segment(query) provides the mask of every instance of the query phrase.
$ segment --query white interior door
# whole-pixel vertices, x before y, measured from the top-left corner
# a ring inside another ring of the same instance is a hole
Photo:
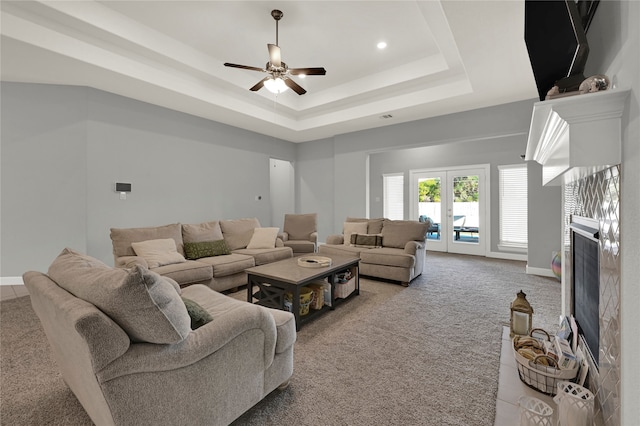
[[[294,178],[294,170],[292,162],[270,158],[270,191],[271,213],[271,226],[278,227],[282,230],[284,219],[284,214],[289,213],[295,213],[295,208],[294,201],[295,197]]]
[[[437,169],[411,172],[411,212],[412,219],[417,220],[431,219],[432,224],[427,234],[427,250],[485,256],[489,235],[486,225],[487,211],[486,207],[488,198],[486,180],[488,173],[488,165],[467,168],[453,169]]]

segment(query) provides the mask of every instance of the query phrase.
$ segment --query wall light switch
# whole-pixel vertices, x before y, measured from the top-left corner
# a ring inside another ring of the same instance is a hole
[[[119,196],[120,200],[126,200],[127,196],[126,197],[126,192],[120,192]]]

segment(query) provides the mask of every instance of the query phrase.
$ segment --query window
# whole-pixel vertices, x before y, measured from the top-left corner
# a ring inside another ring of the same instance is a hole
[[[498,167],[499,174],[500,240],[498,244],[498,248],[511,250],[526,251],[528,242],[528,230],[527,232],[528,218],[527,185],[527,168],[526,164],[520,164],[516,165],[507,165]]]
[[[384,211],[383,213],[386,218],[393,220],[400,220],[404,219],[404,174],[385,174],[383,177],[383,199],[384,205],[383,207]]]

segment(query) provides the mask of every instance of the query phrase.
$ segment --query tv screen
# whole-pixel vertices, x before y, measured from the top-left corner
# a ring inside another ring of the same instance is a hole
[[[569,83],[568,87],[561,87],[561,92],[566,91],[576,90],[584,78],[583,74],[589,50],[580,12],[574,0],[548,1],[525,0],[525,40],[540,99],[544,100],[548,91],[560,80],[567,77],[577,76],[573,79],[567,79]]]

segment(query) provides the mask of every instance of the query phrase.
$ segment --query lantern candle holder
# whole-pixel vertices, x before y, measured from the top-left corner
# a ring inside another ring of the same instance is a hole
[[[529,335],[532,329],[532,316],[534,311],[526,298],[526,294],[520,289],[510,306],[510,337],[512,338],[516,335]]]

